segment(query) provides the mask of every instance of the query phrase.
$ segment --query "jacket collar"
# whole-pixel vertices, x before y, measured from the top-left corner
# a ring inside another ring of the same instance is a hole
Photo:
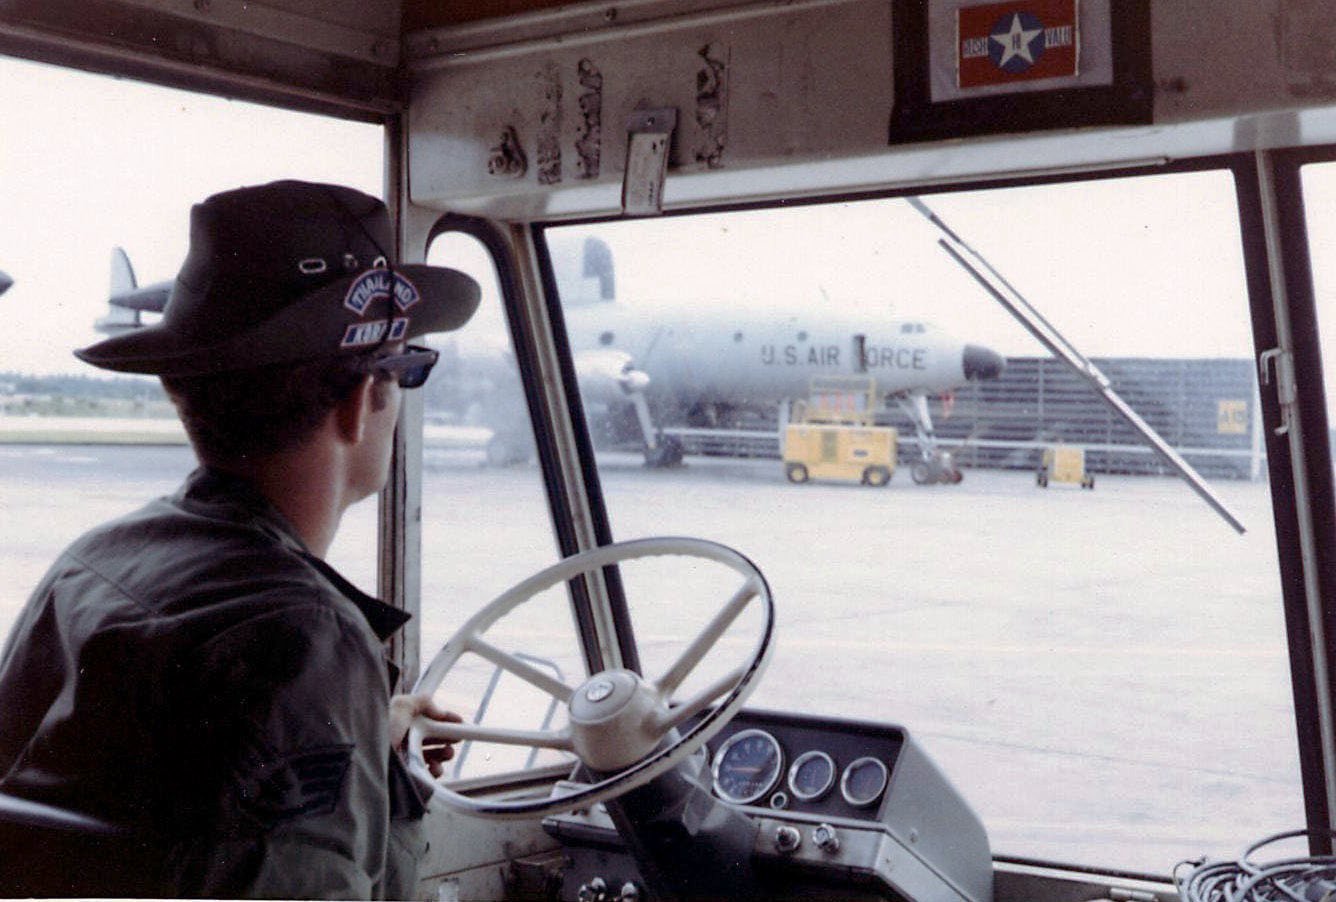
[[[188,505],[209,507],[210,513],[246,523],[265,532],[299,556],[358,608],[377,637],[384,641],[408,621],[411,615],[359,590],[325,561],[311,553],[292,525],[252,483],[241,476],[203,465],[188,477],[177,498]]]

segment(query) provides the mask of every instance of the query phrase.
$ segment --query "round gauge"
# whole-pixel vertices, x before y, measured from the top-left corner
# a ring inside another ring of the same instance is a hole
[[[738,804],[748,804],[762,798],[777,782],[781,773],[783,761],[782,751],[776,739],[764,730],[750,729],[735,734],[722,744],[714,757],[713,772],[714,791],[721,799]]]
[[[887,785],[888,773],[886,766],[878,759],[871,757],[862,757],[850,763],[844,772],[841,781],[841,791],[844,798],[848,803],[857,807],[866,807],[877,801]]]
[[[836,771],[832,758],[823,751],[813,750],[804,753],[795,760],[789,770],[788,777],[788,786],[794,797],[803,801],[811,801],[819,798],[827,793],[834,783]]]

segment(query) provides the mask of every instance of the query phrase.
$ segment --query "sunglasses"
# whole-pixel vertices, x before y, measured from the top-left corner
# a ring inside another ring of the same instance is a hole
[[[407,345],[402,352],[376,357],[367,362],[364,369],[369,372],[382,372],[397,379],[398,385],[405,389],[418,388],[424,384],[439,357],[439,351],[420,346]]]

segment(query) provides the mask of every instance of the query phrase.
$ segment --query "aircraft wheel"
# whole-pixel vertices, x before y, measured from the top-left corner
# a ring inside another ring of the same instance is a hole
[[[943,479],[950,484],[960,484],[963,480],[963,472],[957,469],[954,469]]]
[[[870,466],[864,470],[862,480],[864,484],[875,487],[879,487],[887,485],[891,477],[891,473],[886,467],[878,466]]]
[[[805,465],[798,463],[789,463],[785,469],[785,474],[788,480],[793,483],[798,484],[807,482],[809,478],[808,470]]]
[[[1095,484],[1095,480],[1093,476],[1088,476],[1083,479],[1082,483],[1082,487],[1086,489],[1093,489]]]
[[[683,462],[684,449],[679,439],[671,437],[667,437],[662,439],[653,451],[646,452],[645,459],[646,466],[653,468],[666,468],[678,466]]]
[[[1036,484],[1040,487],[1047,487],[1049,480],[1047,474],[1042,471],[1036,474]]]
[[[488,442],[486,448],[486,459],[489,466],[498,467],[512,466],[525,463],[529,460],[530,453],[527,441],[520,437],[506,434],[496,434]]]
[[[923,485],[933,481],[933,474],[931,468],[927,462],[918,462],[913,465],[911,469],[911,477],[914,483],[918,485]]]

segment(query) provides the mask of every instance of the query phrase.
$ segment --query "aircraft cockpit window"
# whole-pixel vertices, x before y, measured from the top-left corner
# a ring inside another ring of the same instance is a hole
[[[686,533],[730,544],[755,560],[772,584],[779,633],[775,659],[750,704],[769,709],[900,724],[925,745],[985,821],[995,854],[1162,874],[1180,859],[1234,853],[1241,837],[1266,835],[1304,822],[1289,668],[1233,178],[1228,171],[1198,171],[938,195],[921,198],[968,246],[939,247],[943,234],[905,198],[556,227],[544,231],[555,249],[597,246],[615,271],[615,296],[563,305],[614,540]],[[987,271],[977,252],[1107,378],[1114,391],[1185,461],[1247,531],[1240,535],[1160,459],[1096,390],[989,295],[960,260]],[[644,659],[718,601],[717,591],[626,593]],[[606,330],[618,336],[611,348],[596,343]]]
[[[437,237],[429,247],[428,262],[467,272],[481,284],[484,296],[477,313],[463,329],[426,339],[441,352],[440,364],[423,390],[422,485],[421,647],[424,655],[433,655],[468,617],[519,579],[555,562],[558,558],[527,410],[492,259],[476,238],[449,231]],[[495,728],[560,729],[549,696],[478,656],[463,658],[438,695],[443,704],[470,720]],[[483,638],[559,682],[578,683],[587,675],[566,592],[553,590],[498,622]],[[464,745],[448,776],[464,778],[507,772],[552,762],[556,753],[531,754],[530,748],[481,743]]]

